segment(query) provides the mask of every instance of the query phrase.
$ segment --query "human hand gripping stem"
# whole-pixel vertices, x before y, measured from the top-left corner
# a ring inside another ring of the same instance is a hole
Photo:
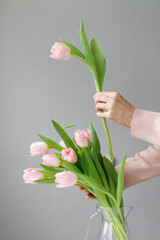
[[[99,92],[101,93],[97,93],[93,96],[95,103],[95,107],[97,111],[100,111],[100,112],[97,112],[97,116],[100,117],[106,118],[106,117],[114,122],[124,126],[127,127],[131,128],[131,125],[133,114],[136,109],[135,107],[124,98],[122,97],[120,93],[116,92]],[[100,110],[104,110],[107,112],[101,112],[102,111]]]

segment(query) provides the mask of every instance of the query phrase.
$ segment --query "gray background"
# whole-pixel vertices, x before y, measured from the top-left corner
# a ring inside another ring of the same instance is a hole
[[[0,0],[0,26],[1,30],[0,47],[0,67],[1,91],[0,95],[1,115],[0,119],[1,129],[1,136],[0,207],[0,240],[32,240],[37,239],[54,240],[71,239],[82,240],[84,235],[89,217],[95,210],[96,201],[87,200],[83,194],[74,187],[59,190],[55,185],[36,185],[24,184],[22,177],[24,168],[36,167],[42,162],[41,156],[31,157],[29,151],[30,143],[39,140],[35,134],[39,133],[54,140],[59,142],[60,138],[54,130],[50,120],[54,119],[63,126],[78,124],[75,128],[66,131],[74,138],[74,131],[87,128],[91,121],[97,131],[101,141],[103,154],[108,154],[105,135],[101,119],[97,117],[94,102],[92,97],[95,92],[92,75],[87,67],[72,55],[70,61],[60,61],[49,58],[51,46],[61,37],[70,42],[82,50],[79,36],[80,20],[83,19],[86,32],[89,42],[93,36],[100,42],[107,62],[107,68],[103,91],[118,91],[137,108],[160,112],[159,102],[160,72],[160,2],[156,0],[136,0],[132,1],[122,0],[83,0],[79,1],[73,0],[13,0]],[[128,218],[130,229],[134,240],[140,240],[159,239],[160,231],[160,215],[159,206],[160,192],[159,177],[153,179],[127,189],[124,193],[125,205],[132,205],[134,209]],[[129,129],[107,120],[115,156],[120,164],[126,150],[129,158],[137,152],[146,149],[150,144],[132,137]]]

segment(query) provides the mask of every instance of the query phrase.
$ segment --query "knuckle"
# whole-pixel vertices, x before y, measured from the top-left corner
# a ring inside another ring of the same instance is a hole
[[[112,119],[113,115],[112,111],[109,111],[107,115],[108,118],[111,119]]]
[[[98,97],[97,97],[94,99],[96,104],[98,101]]]
[[[98,108],[98,104],[96,104],[95,107],[96,110]]]
[[[109,111],[113,111],[116,107],[117,103],[117,99],[113,98],[109,105]]]
[[[118,99],[114,98],[113,99],[111,103],[111,106],[114,106],[116,104],[117,100]]]
[[[120,97],[120,93],[118,92],[114,92],[114,94],[115,98],[119,98]]]

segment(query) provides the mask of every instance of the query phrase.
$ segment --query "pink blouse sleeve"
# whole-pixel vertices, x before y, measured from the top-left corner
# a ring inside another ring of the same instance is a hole
[[[155,177],[160,175],[160,113],[148,111],[144,110],[136,109],[133,115],[131,127],[131,136],[136,137],[143,140],[151,143],[155,145],[150,146],[145,150],[141,152],[135,154],[135,156],[133,157],[128,158],[126,161],[124,177],[124,189],[125,189],[139,183]],[[118,173],[121,165],[117,165],[116,169]]]
[[[156,112],[153,112],[144,110],[136,109],[134,113],[132,118],[131,129],[131,136],[142,139],[143,140],[151,143],[155,145],[160,146],[160,113]]]

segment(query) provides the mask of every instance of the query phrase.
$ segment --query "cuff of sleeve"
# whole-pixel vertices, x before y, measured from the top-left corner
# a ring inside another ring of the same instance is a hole
[[[136,109],[133,114],[132,118],[131,127],[131,136],[133,137],[137,137],[137,135],[141,126],[139,126],[140,121],[141,123],[140,118],[141,114],[141,110],[136,108]]]

